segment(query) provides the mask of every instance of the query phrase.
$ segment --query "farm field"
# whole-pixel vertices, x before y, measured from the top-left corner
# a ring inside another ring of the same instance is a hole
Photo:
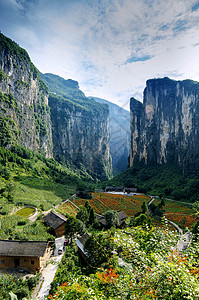
[[[75,192],[75,187],[73,187],[53,182],[51,180],[45,179],[41,180],[36,178],[26,177],[24,176],[23,180],[15,183],[15,192],[14,197],[15,203],[20,203],[31,206],[38,206],[42,205],[44,210],[50,209],[53,205],[57,205],[65,200]]]
[[[77,208],[72,204],[69,202],[64,202],[66,203],[61,204],[58,206],[58,210],[62,212],[61,213],[72,216],[76,216],[78,209],[79,208]]]
[[[103,214],[106,210],[110,209],[118,211],[124,211],[127,215],[128,216],[133,216],[136,212],[141,211],[141,207],[143,202],[147,203],[150,199],[150,198],[144,195],[138,195],[130,196],[107,193],[94,192],[96,193],[92,193],[93,197],[89,202],[94,209],[96,213],[101,214]],[[74,200],[74,204],[78,206],[79,207],[80,205],[84,205],[86,201],[85,199],[78,199],[78,198]]]
[[[165,204],[165,205],[162,209],[166,218],[174,222],[178,225],[183,229],[187,227],[187,228],[191,228],[192,224],[196,221],[196,217],[195,216],[194,211],[190,205],[167,200],[164,200]],[[161,202],[160,201],[159,199],[155,199],[154,204],[157,205]]]

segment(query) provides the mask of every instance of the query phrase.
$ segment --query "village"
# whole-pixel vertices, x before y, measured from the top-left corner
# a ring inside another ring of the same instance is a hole
[[[41,278],[33,293],[37,299],[44,299],[44,296],[47,296],[50,288],[50,283],[55,275],[58,265],[60,262],[64,253],[65,248],[69,242],[69,238],[65,236],[67,217],[63,214],[57,212],[56,209],[52,209],[44,213],[44,215],[42,219],[44,224],[49,232],[55,238],[54,241],[44,241],[22,240],[0,240],[0,270],[1,274],[11,274],[20,278],[39,273],[41,274]],[[134,188],[128,188],[113,186],[115,187],[106,187],[102,193],[124,194],[132,195],[136,195],[138,189]],[[84,243],[89,234],[87,233],[82,236],[76,234],[76,243],[80,255],[84,260],[86,256],[84,249]],[[117,213],[117,227],[121,228],[125,226],[125,221],[128,217],[125,212],[121,211]],[[96,218],[99,223],[101,229],[107,228],[106,220],[104,216],[96,213]],[[71,200],[77,197],[90,198],[90,192],[82,192],[76,191],[76,194],[72,196]],[[31,222],[35,222],[38,213],[37,209],[30,217]],[[49,270],[49,265],[54,267]],[[67,201],[71,202],[69,198]],[[50,278],[49,280],[49,275],[51,272]]]

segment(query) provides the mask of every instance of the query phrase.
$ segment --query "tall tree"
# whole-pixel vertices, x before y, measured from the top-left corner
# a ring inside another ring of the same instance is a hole
[[[110,229],[110,227],[119,225],[119,220],[117,211],[113,210],[109,210],[107,211],[103,214],[105,218],[107,227],[109,227]]]

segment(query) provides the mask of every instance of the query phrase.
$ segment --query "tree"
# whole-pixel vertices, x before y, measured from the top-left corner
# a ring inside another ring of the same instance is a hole
[[[76,218],[80,220],[85,224],[87,224],[89,220],[89,215],[87,210],[86,207],[83,206],[79,209],[81,210],[78,210],[76,217]]]
[[[96,221],[97,217],[96,219],[96,215],[93,207],[92,206],[90,210],[88,224],[91,225],[93,225]]]
[[[104,263],[108,263],[112,255],[113,248],[113,244],[111,240],[103,235],[102,233],[98,234],[99,235],[94,234],[89,237],[88,238],[85,242],[84,247],[85,252],[87,252],[87,256],[89,263],[93,266],[97,267]]]
[[[106,211],[104,214],[103,214],[105,218],[107,227],[109,228],[113,226],[117,226],[119,223],[118,215],[117,211],[111,210]]]
[[[142,214],[145,214],[146,210],[147,212],[147,208],[145,202],[145,200],[142,204],[141,208],[142,210]]]
[[[195,211],[196,215],[199,215],[199,201],[198,201],[193,204],[193,208]]]
[[[84,223],[80,220],[70,216],[67,220],[65,226],[65,235],[71,239],[71,242],[73,238],[76,233],[81,234],[79,235],[83,235],[86,231],[86,229]]]

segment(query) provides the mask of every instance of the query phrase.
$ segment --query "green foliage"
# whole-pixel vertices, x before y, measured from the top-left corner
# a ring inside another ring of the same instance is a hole
[[[3,70],[0,69],[0,82],[4,81],[7,77],[5,73],[4,74]]]
[[[163,198],[168,198],[188,202],[196,202],[199,198],[199,177],[197,172],[193,173],[183,173],[179,167],[173,165],[165,164],[153,166],[145,166],[141,164],[140,164],[128,169],[111,180],[107,182],[102,182],[100,186],[116,186],[137,187],[139,192],[141,192],[159,196],[161,194]]]
[[[142,208],[142,212],[144,215],[147,210],[147,209],[145,201],[142,203],[141,210]]]
[[[0,218],[1,225],[0,238],[1,239],[9,239],[11,238],[15,240],[34,240],[38,241],[54,240],[54,237],[48,233],[46,228],[42,222],[41,221],[37,221],[33,223],[30,223],[22,217],[14,215],[8,215],[10,216],[5,216]],[[23,226],[23,230],[17,226]]]
[[[79,89],[78,84],[76,81],[70,80],[66,80],[56,75],[52,74],[42,74],[40,73],[41,78],[45,83],[48,87],[50,92],[54,94],[50,94],[50,101],[60,101],[66,104],[74,110],[77,109],[92,113],[94,115],[99,115],[99,113],[102,118],[103,117],[108,114],[109,110],[108,105],[104,104],[101,104],[97,102],[92,99],[85,97],[84,93],[80,90]]]
[[[39,276],[38,274],[34,276],[27,276],[25,279],[21,278],[17,279],[17,278],[11,275],[9,276],[5,276],[1,275],[0,278],[0,292],[1,290],[0,296],[0,300],[9,300],[11,299],[11,295],[13,295],[12,299],[15,299],[21,300],[27,298],[29,298],[34,287],[35,287],[39,280]],[[17,296],[14,298],[14,294],[15,295]]]
[[[85,208],[84,206],[79,209],[81,210],[78,210],[76,217],[76,218],[80,220],[85,224],[87,224],[89,220],[89,215],[87,210],[86,207]]]
[[[113,226],[118,226],[119,224],[118,214],[117,211],[112,210],[108,210],[102,215],[104,215],[106,222],[107,227],[110,228]]]
[[[85,242],[84,246],[84,250],[87,254],[87,259],[90,265],[95,267],[99,267],[103,264],[108,264],[110,261],[112,254],[111,254],[113,250],[113,244],[108,236],[102,233],[98,233],[100,234],[94,234],[88,237]]]
[[[73,239],[75,234],[77,233],[81,235],[83,235],[86,231],[86,229],[84,223],[80,220],[73,217],[69,216],[65,224],[65,234],[67,238],[68,236],[71,240]]]

